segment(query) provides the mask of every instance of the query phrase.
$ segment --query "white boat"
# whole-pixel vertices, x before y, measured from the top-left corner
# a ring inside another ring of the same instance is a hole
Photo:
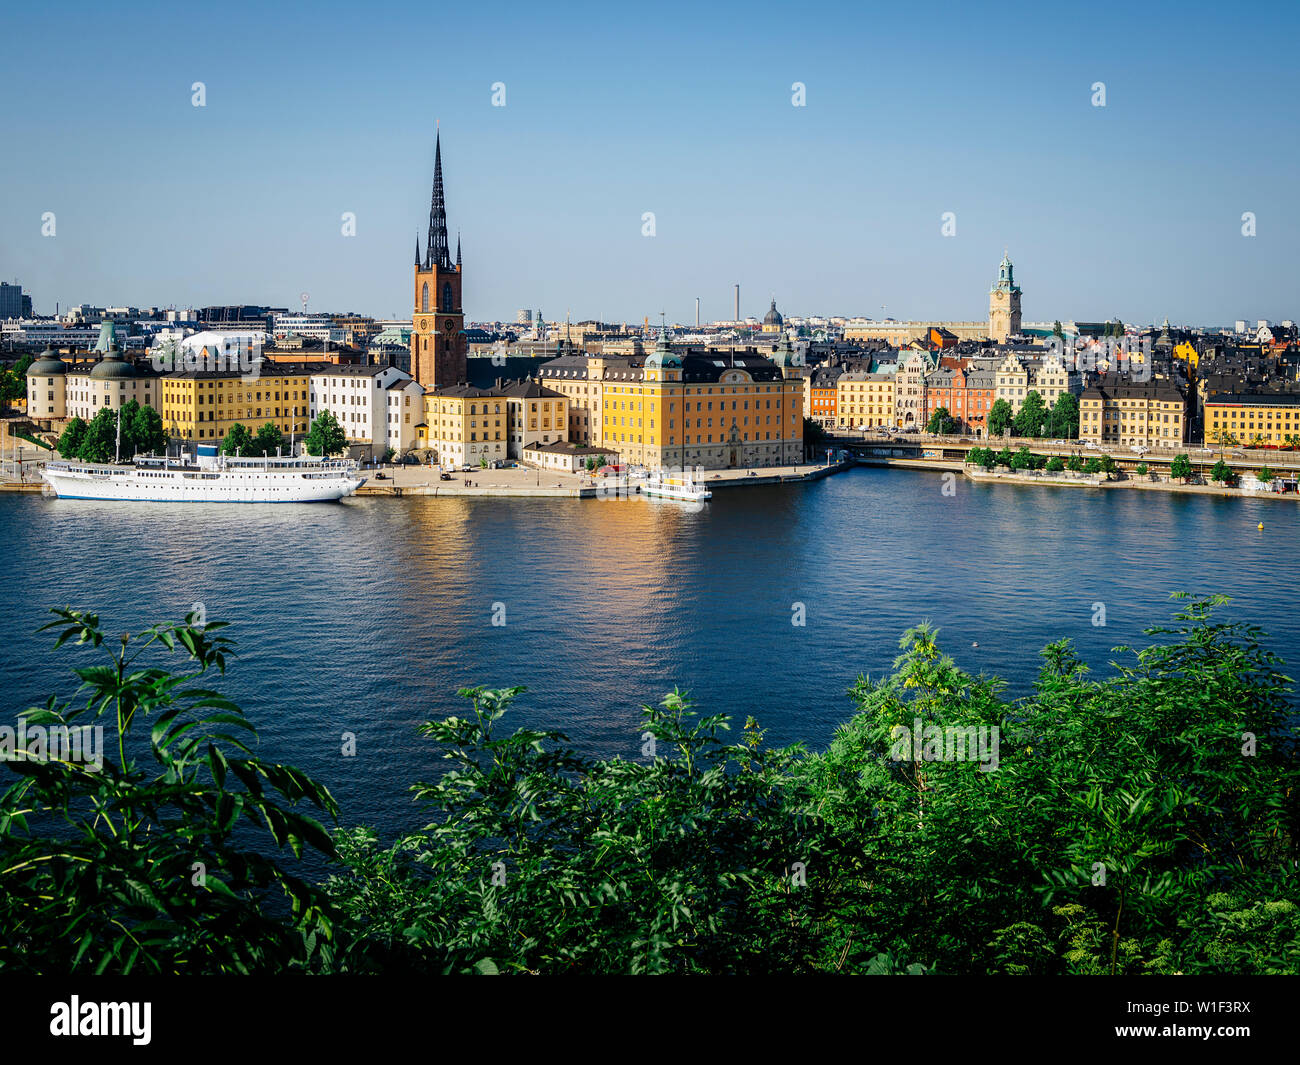
[[[652,474],[645,482],[643,490],[647,496],[693,502],[702,502],[711,499],[711,491],[688,476],[668,476],[661,474]]]
[[[42,476],[54,493],[65,499],[124,500],[130,501],[278,503],[336,501],[354,493],[367,479],[358,475],[356,462],[312,457],[238,457],[217,455],[215,446],[199,445],[197,461],[165,458],[139,458],[130,466],[63,461],[46,464]]]

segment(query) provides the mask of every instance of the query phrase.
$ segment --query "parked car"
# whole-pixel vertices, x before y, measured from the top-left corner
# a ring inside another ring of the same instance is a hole
[[[1085,441],[1082,446],[1086,449],[1097,449],[1097,443],[1090,441]]]
[[[448,481],[452,479],[450,474],[444,471],[440,473],[440,480]]]
[[[1067,442],[1062,439],[1058,439],[1050,442],[1050,446],[1066,446]]]

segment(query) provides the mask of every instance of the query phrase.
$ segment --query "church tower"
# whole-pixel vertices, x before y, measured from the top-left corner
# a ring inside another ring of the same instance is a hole
[[[1021,311],[1021,290],[1014,282],[1012,263],[1004,252],[1004,257],[1000,265],[998,280],[990,291],[989,314],[989,333],[992,340],[999,343],[1005,343],[1009,336],[1020,333],[1022,320]]]
[[[426,247],[422,263],[417,239],[414,273],[414,305],[411,341],[411,374],[428,391],[467,381],[467,346],[462,305],[462,269],[459,236],[454,265],[451,258],[444,197],[439,134],[436,139],[434,177]]]

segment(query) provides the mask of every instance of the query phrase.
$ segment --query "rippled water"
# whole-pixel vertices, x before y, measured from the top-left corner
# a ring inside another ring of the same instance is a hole
[[[65,603],[98,610],[112,631],[134,630],[204,603],[210,620],[229,620],[241,654],[223,688],[245,707],[261,731],[261,754],[302,766],[330,785],[351,823],[372,823],[390,831],[423,823],[405,788],[435,773],[438,761],[415,725],[458,710],[457,687],[526,685],[513,721],[565,730],[588,754],[639,754],[639,705],[679,685],[708,710],[759,718],[773,742],[824,745],[851,709],[844,692],[858,674],[888,668],[903,629],[925,618],[939,624],[943,646],[967,669],[1000,674],[1022,695],[1037,672],[1039,648],[1064,635],[1101,671],[1114,645],[1142,642],[1141,629],[1168,619],[1172,590],[1219,591],[1234,596],[1233,611],[1269,629],[1271,645],[1290,660],[1300,657],[1300,627],[1292,604],[1300,512],[1293,504],[1130,492],[959,483],[955,497],[945,497],[935,473],[861,468],[814,484],[719,491],[702,512],[637,501],[356,498],[340,505],[285,506],[124,504],[0,497],[2,622],[0,648],[6,718],[53,692],[72,693],[69,669],[84,652],[48,653],[49,634],[33,635],[47,607]],[[339,756],[344,731],[357,734],[357,758]],[[806,626],[790,624],[795,603],[805,604]],[[1105,604],[1106,627],[1091,624],[1097,602]],[[495,603],[504,604],[506,625],[491,625]]]

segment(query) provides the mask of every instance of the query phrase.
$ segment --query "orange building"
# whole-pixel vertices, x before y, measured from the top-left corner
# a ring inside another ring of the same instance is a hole
[[[845,372],[842,366],[816,368],[805,378],[808,393],[806,398],[807,416],[818,423],[830,427],[836,427],[838,407],[837,398],[838,393],[837,384],[838,378]]]
[[[928,424],[931,416],[940,407],[945,408],[955,421],[958,432],[982,436],[986,435],[988,413],[996,399],[996,376],[994,372],[964,369],[948,369],[942,367],[926,375],[924,383],[924,424]]]

